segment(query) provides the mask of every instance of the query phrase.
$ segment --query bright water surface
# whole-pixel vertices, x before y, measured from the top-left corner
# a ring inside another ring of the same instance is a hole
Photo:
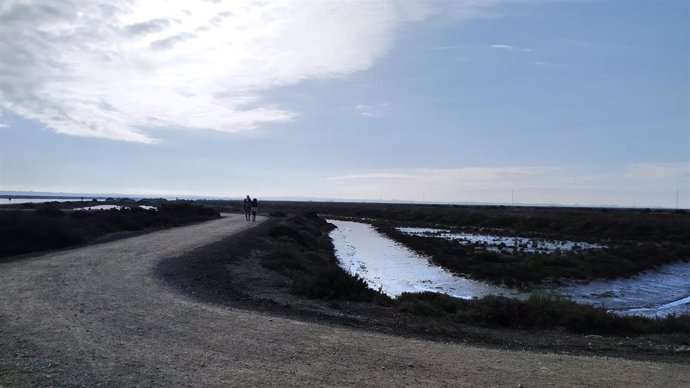
[[[491,294],[499,294],[521,298],[527,297],[517,291],[458,276],[430,263],[428,259],[397,243],[376,231],[371,225],[357,222],[328,220],[337,227],[331,233],[337,256],[342,266],[351,273],[359,275],[374,289],[380,289],[385,293],[394,297],[404,292],[415,292],[430,291],[439,292],[462,298],[480,297]],[[681,262],[664,266],[660,269],[629,278],[610,281],[599,281],[582,284],[576,283],[550,291],[570,297],[579,302],[603,306],[618,314],[624,315],[633,314],[649,316],[690,313],[690,264]]]
[[[463,244],[470,244],[477,243],[486,245],[488,250],[495,251],[509,251],[515,248],[522,252],[550,253],[558,250],[563,251],[577,250],[600,249],[605,248],[605,245],[571,241],[551,240],[521,237],[513,237],[479,234],[452,232],[440,229],[400,227],[398,230],[406,234],[411,235],[429,237],[434,237],[457,241]]]
[[[429,291],[440,292],[464,299],[494,294],[518,296],[516,291],[457,276],[442,268],[431,264],[427,258],[421,257],[414,252],[380,234],[369,224],[347,221],[327,220],[338,227],[331,232],[336,254],[342,266],[351,273],[359,275],[374,289],[380,289],[385,293],[394,297],[404,292],[418,292]]]
[[[126,209],[130,207],[128,206],[110,205],[97,205],[95,206],[83,207],[79,208],[75,208],[72,210],[82,210],[86,211],[93,210],[105,210],[118,209],[116,210]],[[157,210],[157,208],[153,206],[143,205],[139,206],[137,207],[139,207],[146,210]]]

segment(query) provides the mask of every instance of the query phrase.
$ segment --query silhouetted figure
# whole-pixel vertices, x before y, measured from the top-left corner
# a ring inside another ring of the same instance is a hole
[[[246,221],[250,221],[252,202],[252,201],[249,195],[247,195],[243,202],[243,208],[245,212],[245,217]]]
[[[256,221],[256,217],[258,210],[258,202],[257,198],[254,198],[251,202],[251,211],[253,218],[254,223]]]

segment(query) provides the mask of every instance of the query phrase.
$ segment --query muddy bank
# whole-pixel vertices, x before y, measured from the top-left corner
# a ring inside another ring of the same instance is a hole
[[[157,266],[156,273],[169,287],[203,301],[259,311],[306,321],[315,321],[336,325],[409,337],[423,338],[435,341],[465,343],[503,349],[525,350],[594,356],[620,357],[641,360],[668,361],[686,363],[690,362],[690,341],[685,334],[659,334],[627,337],[575,334],[559,330],[544,330],[534,331],[479,327],[460,323],[440,317],[414,315],[382,303],[362,302],[343,300],[320,300],[297,296],[292,293],[292,281],[287,275],[265,268],[263,260],[268,251],[267,234],[278,221],[271,220],[257,227],[213,244],[192,251],[180,257],[166,259]]]

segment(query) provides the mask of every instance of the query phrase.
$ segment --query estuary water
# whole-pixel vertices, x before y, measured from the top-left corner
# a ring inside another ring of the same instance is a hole
[[[380,290],[390,296],[395,297],[405,292],[420,292],[427,291],[440,292],[460,298],[480,297],[493,294],[522,297],[517,291],[457,276],[446,270],[430,263],[428,259],[419,255],[407,248],[380,234],[369,224],[347,221],[327,220],[338,228],[331,232],[336,255],[343,267],[351,273],[359,275],[374,289]]]
[[[456,275],[431,263],[427,257],[421,256],[376,231],[371,225],[362,222],[328,220],[337,227],[330,234],[334,244],[336,255],[344,269],[363,278],[372,287],[394,297],[404,292],[434,291],[465,299],[493,294],[525,299],[528,295],[513,289],[502,287]],[[690,313],[690,263],[679,262],[629,278],[585,283],[575,283],[555,289],[543,290],[570,297],[577,302],[603,306],[620,315],[664,316],[670,314],[681,314]],[[583,248],[597,249],[602,247],[579,245]],[[555,243],[562,249],[569,244]]]

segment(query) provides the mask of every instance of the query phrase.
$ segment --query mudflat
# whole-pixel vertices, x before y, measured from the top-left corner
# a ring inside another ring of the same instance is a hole
[[[226,215],[222,219],[126,239],[33,257],[0,265],[0,385],[5,386],[337,386],[538,386],[551,385],[574,386],[690,386],[690,368],[688,364],[638,361],[501,350],[399,337],[315,322],[310,322],[202,302],[166,286],[154,273],[157,264],[256,225],[245,221],[243,215]]]

